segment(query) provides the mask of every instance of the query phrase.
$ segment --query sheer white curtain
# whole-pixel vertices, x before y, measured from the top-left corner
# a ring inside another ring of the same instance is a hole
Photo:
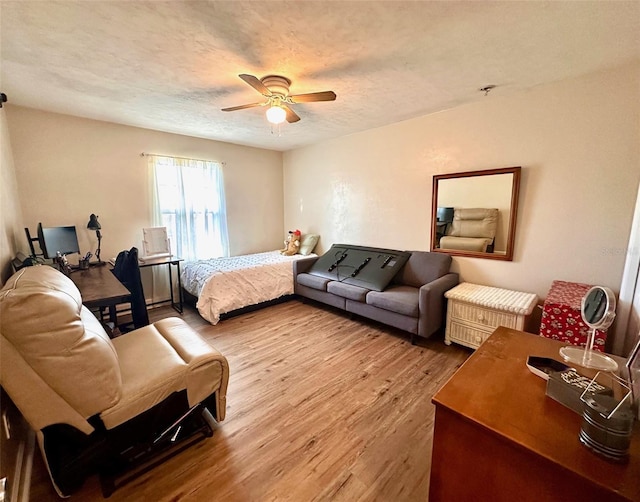
[[[218,162],[149,155],[149,163],[154,191],[154,225],[166,227],[173,254],[186,260],[193,260],[224,256],[228,256],[228,238],[225,197],[222,165]]]

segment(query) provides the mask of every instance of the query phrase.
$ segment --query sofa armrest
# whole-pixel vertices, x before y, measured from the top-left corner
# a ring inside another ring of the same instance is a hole
[[[445,314],[445,300],[444,293],[458,284],[460,276],[456,273],[449,273],[429,283],[422,286],[419,290],[419,313],[418,336],[427,338],[441,327]]]
[[[311,256],[313,257],[304,258],[297,260],[293,261],[293,273],[294,279],[298,274],[302,273],[306,273],[319,258],[319,256]]]

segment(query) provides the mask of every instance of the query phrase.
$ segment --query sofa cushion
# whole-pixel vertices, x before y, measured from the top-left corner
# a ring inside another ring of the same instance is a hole
[[[362,302],[365,302],[366,296],[371,290],[337,281],[330,281],[327,285],[327,292],[349,299]]]
[[[330,279],[306,273],[301,273],[296,276],[296,281],[300,284],[308,287],[314,289],[325,291],[327,290],[327,285],[330,281]]]
[[[413,317],[419,317],[419,289],[409,286],[391,286],[382,292],[372,291],[366,295],[366,303],[375,307]]]
[[[412,286],[418,288],[445,275],[449,272],[452,259],[450,255],[439,253],[435,253],[420,251],[412,251],[409,259],[400,272],[394,277],[394,283],[404,285]]]

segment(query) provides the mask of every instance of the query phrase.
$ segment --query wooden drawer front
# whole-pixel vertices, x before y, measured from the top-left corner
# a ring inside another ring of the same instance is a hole
[[[471,327],[468,325],[451,322],[448,337],[451,341],[473,348],[478,348],[491,334],[493,330],[488,331]]]
[[[494,328],[500,326],[512,328],[517,328],[517,315],[512,313],[492,310],[465,303],[457,302],[453,302],[451,305],[452,308],[451,313],[453,319],[465,321],[484,326]]]

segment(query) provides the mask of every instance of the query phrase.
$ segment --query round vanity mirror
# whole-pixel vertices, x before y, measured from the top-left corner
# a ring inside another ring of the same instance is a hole
[[[609,328],[615,317],[616,301],[614,293],[608,287],[594,286],[583,297],[581,305],[581,315],[584,322],[590,329],[585,347],[564,347],[560,349],[560,353],[564,360],[584,367],[607,371],[616,371],[619,365],[611,358],[593,349],[596,330],[605,330]]]
[[[584,321],[587,325],[593,329],[597,329],[606,330],[612,323],[615,317],[616,301],[613,292],[608,288],[596,286],[589,290],[582,300],[582,305],[581,314]]]

